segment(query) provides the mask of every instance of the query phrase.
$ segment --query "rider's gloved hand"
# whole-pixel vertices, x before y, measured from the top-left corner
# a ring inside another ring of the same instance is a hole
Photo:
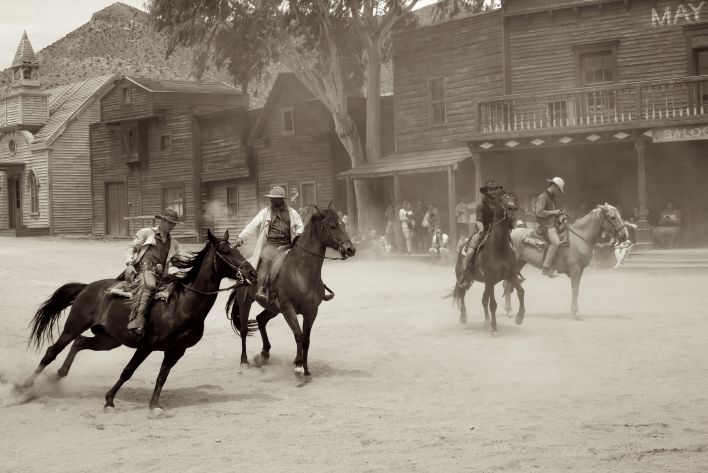
[[[243,241],[240,237],[236,237],[232,246],[236,248],[241,246],[245,243]]]
[[[131,284],[134,280],[137,274],[136,270],[132,264],[130,264],[126,266],[125,275],[126,281]]]

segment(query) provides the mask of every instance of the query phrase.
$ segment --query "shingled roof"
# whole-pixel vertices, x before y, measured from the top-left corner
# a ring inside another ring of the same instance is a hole
[[[174,92],[196,94],[196,93],[219,94],[240,94],[241,92],[238,88],[219,82],[200,82],[181,80],[164,80],[143,78],[127,77],[126,78],[149,92],[161,93],[168,92]]]
[[[14,67],[24,65],[31,65],[38,66],[39,62],[30,42],[26,32],[26,30],[23,34],[11,66]]]

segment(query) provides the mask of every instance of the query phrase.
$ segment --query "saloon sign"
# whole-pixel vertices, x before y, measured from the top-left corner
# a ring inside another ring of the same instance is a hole
[[[653,129],[652,132],[653,141],[658,143],[665,142],[690,141],[695,140],[708,140],[708,125],[699,125],[697,126],[692,126],[670,127]]]
[[[656,27],[671,26],[691,24],[700,22],[703,13],[704,7],[708,8],[705,0],[698,2],[691,2],[679,3],[675,6],[667,6],[663,8],[651,8],[651,26]]]

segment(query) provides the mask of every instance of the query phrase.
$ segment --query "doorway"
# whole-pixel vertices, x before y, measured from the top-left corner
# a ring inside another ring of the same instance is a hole
[[[22,228],[22,191],[21,176],[9,176],[8,181],[9,228],[12,229]]]
[[[128,212],[126,186],[124,182],[113,182],[105,184],[106,225],[105,235],[109,236],[128,236],[128,222],[126,219]]]

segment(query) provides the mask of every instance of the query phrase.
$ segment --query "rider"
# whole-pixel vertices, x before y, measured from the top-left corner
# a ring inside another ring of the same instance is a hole
[[[488,180],[483,187],[480,188],[480,193],[484,195],[480,202],[476,204],[475,213],[475,219],[476,231],[469,241],[467,246],[463,264],[463,268],[467,268],[476,253],[484,235],[489,231],[493,223],[495,209],[498,204],[498,199],[503,187],[492,180]],[[470,283],[464,277],[460,284],[463,285]]]
[[[135,238],[128,247],[125,275],[126,280],[132,284],[138,277],[138,286],[134,295],[135,304],[130,314],[128,328],[133,334],[139,337],[144,334],[145,314],[149,301],[156,292],[159,280],[167,274],[168,264],[172,257],[179,254],[180,250],[178,242],[171,236],[171,232],[179,220],[177,212],[167,207],[162,214],[154,215],[160,221],[158,226],[144,228],[138,231]]]
[[[560,243],[560,239],[556,225],[563,211],[556,208],[555,197],[559,192],[563,193],[565,184],[564,180],[558,176],[547,180],[549,184],[548,188],[536,198],[535,213],[538,223],[545,231],[550,244],[544,261],[542,274],[552,278],[558,277],[553,265]]]
[[[244,240],[252,235],[258,234],[257,243],[249,262],[258,268],[258,290],[255,296],[256,300],[263,305],[267,304],[269,299],[268,288],[272,260],[278,255],[277,249],[282,246],[293,246],[305,228],[298,211],[286,204],[285,191],[281,186],[274,186],[266,196],[270,199],[270,205],[262,209],[244,229],[234,241],[234,247],[243,245]],[[334,295],[326,293],[324,300],[330,300]]]

